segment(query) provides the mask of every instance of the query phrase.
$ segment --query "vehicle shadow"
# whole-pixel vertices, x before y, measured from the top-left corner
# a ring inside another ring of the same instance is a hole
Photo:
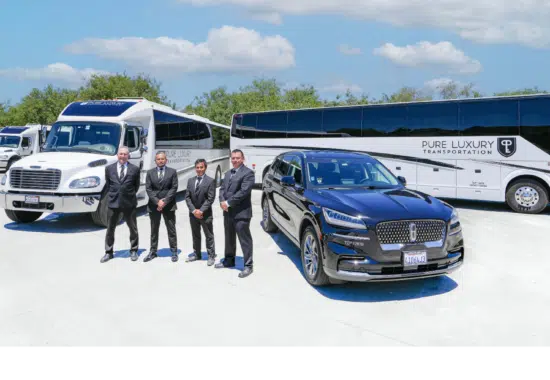
[[[441,277],[390,282],[382,282],[362,283],[356,282],[330,285],[326,287],[314,287],[320,294],[330,299],[351,302],[377,302],[400,301],[429,297],[447,293],[455,289],[458,285],[456,282],[447,276],[439,276]],[[281,250],[279,254],[287,256],[300,272],[303,277],[303,268],[301,260],[300,250],[285,236],[281,232],[270,235]]]
[[[32,223],[21,223],[11,222],[4,225],[4,228],[11,230],[28,232],[51,233],[62,234],[92,232],[101,230],[105,228],[97,225],[92,222],[90,215],[86,214],[64,214],[52,213]]]

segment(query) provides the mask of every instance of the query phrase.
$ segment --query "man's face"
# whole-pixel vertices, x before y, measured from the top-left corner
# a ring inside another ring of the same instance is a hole
[[[156,154],[155,160],[157,167],[163,167],[166,165],[167,159],[165,155],[163,154],[158,154],[157,156]]]
[[[231,162],[233,166],[233,168],[237,168],[244,162],[244,158],[240,152],[236,152],[231,154]]]
[[[199,162],[195,167],[197,175],[198,176],[203,176],[206,170],[206,168],[203,162]]]
[[[117,155],[119,163],[123,165],[127,163],[129,158],[129,154],[127,150],[123,149],[119,150]]]

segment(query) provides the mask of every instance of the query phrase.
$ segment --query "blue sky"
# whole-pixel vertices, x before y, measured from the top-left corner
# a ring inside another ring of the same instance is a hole
[[[330,98],[349,88],[358,94],[367,93],[372,96],[392,92],[405,85],[430,90],[437,84],[452,80],[462,83],[472,83],[485,94],[516,88],[536,86],[550,90],[550,77],[545,69],[550,59],[550,31],[547,25],[550,18],[550,6],[518,5],[516,0],[501,0],[496,4],[489,0],[441,0],[428,6],[405,0],[153,0],[79,2],[72,0],[28,1],[0,0],[0,101],[17,102],[34,87],[42,88],[50,83],[60,87],[77,87],[93,72],[117,73],[125,71],[130,74],[147,73],[161,81],[164,93],[179,106],[187,105],[195,96],[222,85],[234,90],[258,77],[274,77],[287,86],[310,83],[319,89],[323,97]]]

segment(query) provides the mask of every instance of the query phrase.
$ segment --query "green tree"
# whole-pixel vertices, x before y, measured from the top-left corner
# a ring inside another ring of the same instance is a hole
[[[15,107],[10,108],[11,113],[10,117],[11,124],[24,125],[28,123],[45,124],[53,124],[62,110],[70,103],[76,100],[78,95],[77,91],[65,89],[55,88],[51,85],[41,90],[34,88],[29,94],[25,96],[19,104]]]
[[[543,94],[547,94],[549,93],[545,90],[541,90],[536,86],[533,88],[528,88],[512,90],[511,91],[499,92],[494,93],[494,96],[509,96],[522,95]]]
[[[375,101],[375,103],[390,103],[407,102],[418,101],[431,100],[434,98],[430,95],[426,94],[421,90],[416,89],[412,87],[403,87],[395,93],[389,95],[383,94],[380,100]]]

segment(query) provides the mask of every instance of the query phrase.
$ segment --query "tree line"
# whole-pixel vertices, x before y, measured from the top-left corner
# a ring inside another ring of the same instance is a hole
[[[126,74],[93,76],[82,86],[75,90],[56,87],[49,85],[42,89],[34,88],[16,104],[0,103],[0,127],[8,125],[25,125],[29,123],[50,125],[55,122],[59,114],[65,106],[74,101],[109,99],[120,97],[144,97],[151,101],[167,105],[178,110],[199,115],[219,123],[229,125],[233,114],[243,112],[321,107],[418,101],[423,100],[472,98],[484,96],[500,96],[548,93],[536,87],[520,89],[490,94],[484,94],[476,89],[473,84],[459,84],[455,82],[446,83],[431,91],[409,87],[403,87],[390,94],[384,94],[378,98],[373,98],[366,94],[356,95],[349,91],[332,99],[323,99],[316,88],[310,85],[302,85],[287,89],[275,79],[256,79],[249,84],[234,91],[229,91],[224,85],[196,96],[190,104],[180,107],[163,95],[160,82],[146,75],[130,76]],[[216,147],[228,146],[229,134],[215,127],[214,133]]]

